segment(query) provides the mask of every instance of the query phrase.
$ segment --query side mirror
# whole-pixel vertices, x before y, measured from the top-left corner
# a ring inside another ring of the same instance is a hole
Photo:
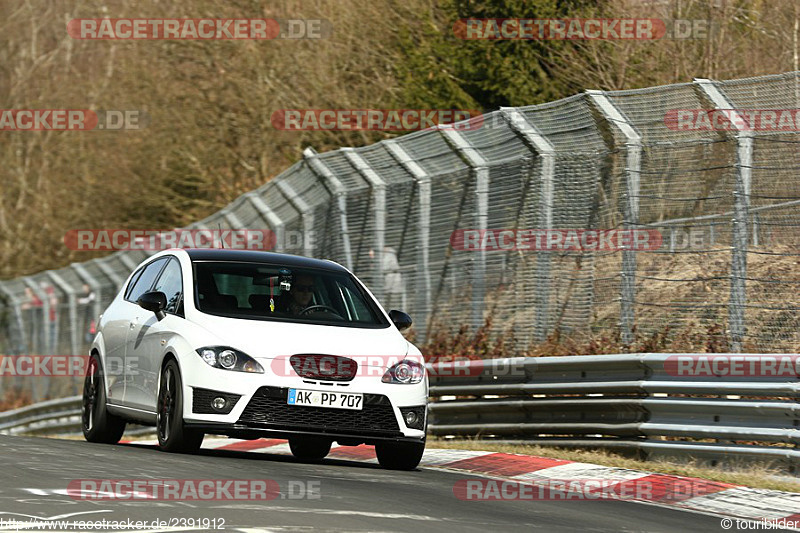
[[[137,304],[144,309],[155,313],[158,320],[162,320],[166,315],[164,311],[167,306],[167,296],[162,292],[155,291],[142,294],[137,301]]]
[[[397,328],[401,331],[408,329],[412,324],[412,320],[409,315],[401,311],[395,310],[391,310],[389,313],[389,317]]]

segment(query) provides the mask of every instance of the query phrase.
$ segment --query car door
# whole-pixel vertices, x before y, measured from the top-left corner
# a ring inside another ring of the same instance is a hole
[[[167,298],[166,317],[159,321],[154,313],[141,309],[138,327],[131,330],[126,357],[130,362],[129,366],[131,375],[127,382],[126,396],[126,405],[149,411],[155,411],[157,398],[159,371],[163,349],[169,339],[180,327],[183,322],[183,287],[181,267],[178,259],[171,255],[151,290],[163,292]]]
[[[138,396],[134,389],[133,379],[138,372],[138,367],[140,363],[130,347],[141,333],[142,320],[151,317],[155,318],[154,314],[140,307],[136,302],[141,295],[150,291],[169,258],[161,257],[147,265],[140,276],[126,296],[124,303],[124,310],[126,318],[127,332],[123,357],[123,378],[124,386],[122,392],[122,405],[133,407],[137,406],[135,400]]]
[[[137,311],[138,306],[131,305],[128,299],[130,294],[147,266],[143,266],[137,270],[131,278],[121,299],[110,306],[104,311],[102,319],[102,334],[104,342],[105,352],[104,368],[105,380],[108,387],[108,399],[112,404],[122,404],[125,386],[124,373],[124,360],[130,323]]]

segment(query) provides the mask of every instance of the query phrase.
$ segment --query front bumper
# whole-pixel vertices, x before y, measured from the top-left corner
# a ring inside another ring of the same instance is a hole
[[[424,442],[426,431],[409,427],[403,419],[401,408],[416,406],[423,408],[427,402],[426,385],[386,385],[369,378],[357,378],[350,384],[336,387],[337,392],[358,392],[364,394],[364,404],[361,410],[289,405],[287,399],[289,388],[325,390],[328,384],[314,383],[297,378],[275,380],[270,384],[264,384],[263,377],[257,387],[250,388],[238,382],[238,394],[207,389],[187,384],[184,418],[186,426],[210,434],[218,434],[242,439],[271,438],[285,439],[301,436],[321,436],[345,445],[372,444],[383,441]],[[208,403],[209,399],[219,395],[227,395],[236,401],[225,414],[198,408]],[[254,384],[253,376],[243,376],[249,384]]]
[[[225,434],[231,437],[248,439],[265,437],[286,438],[301,436],[327,437],[342,444],[354,445],[363,443],[372,444],[381,441],[396,441],[419,442],[424,441],[424,436],[408,436],[403,433],[393,407],[388,397],[380,394],[364,394],[364,405],[362,410],[339,409],[307,406],[291,406],[287,404],[288,387],[262,386],[252,396],[236,422],[232,424],[224,424],[203,422],[187,423],[187,426],[209,433]]]

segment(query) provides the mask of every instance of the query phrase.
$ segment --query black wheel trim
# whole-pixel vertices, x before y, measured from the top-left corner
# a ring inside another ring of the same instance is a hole
[[[171,436],[174,423],[176,397],[175,382],[175,376],[171,367],[166,367],[159,395],[159,401],[158,418],[157,422],[159,439],[162,444],[166,444],[169,440]]]
[[[96,414],[95,411],[99,403],[99,390],[97,377],[99,366],[95,358],[91,357],[85,380],[84,385],[82,408],[82,424],[85,431],[90,432],[94,427],[94,423]]]

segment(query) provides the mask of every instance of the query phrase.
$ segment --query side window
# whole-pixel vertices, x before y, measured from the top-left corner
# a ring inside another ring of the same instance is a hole
[[[167,259],[168,258],[161,258],[146,266],[141,274],[129,290],[127,300],[135,303],[142,294],[149,291],[153,283]]]
[[[139,278],[145,269],[147,267],[142,267],[134,273],[128,286],[124,298],[126,300],[130,300],[130,295]]]
[[[167,306],[165,311],[170,313],[177,314],[183,292],[181,268],[178,260],[172,258],[164,269],[153,290],[165,293],[167,298]]]
[[[358,296],[356,296],[350,288],[340,283],[337,283],[338,286],[343,298],[346,309],[351,316],[350,319],[354,321],[366,321],[375,320],[375,316]]]

